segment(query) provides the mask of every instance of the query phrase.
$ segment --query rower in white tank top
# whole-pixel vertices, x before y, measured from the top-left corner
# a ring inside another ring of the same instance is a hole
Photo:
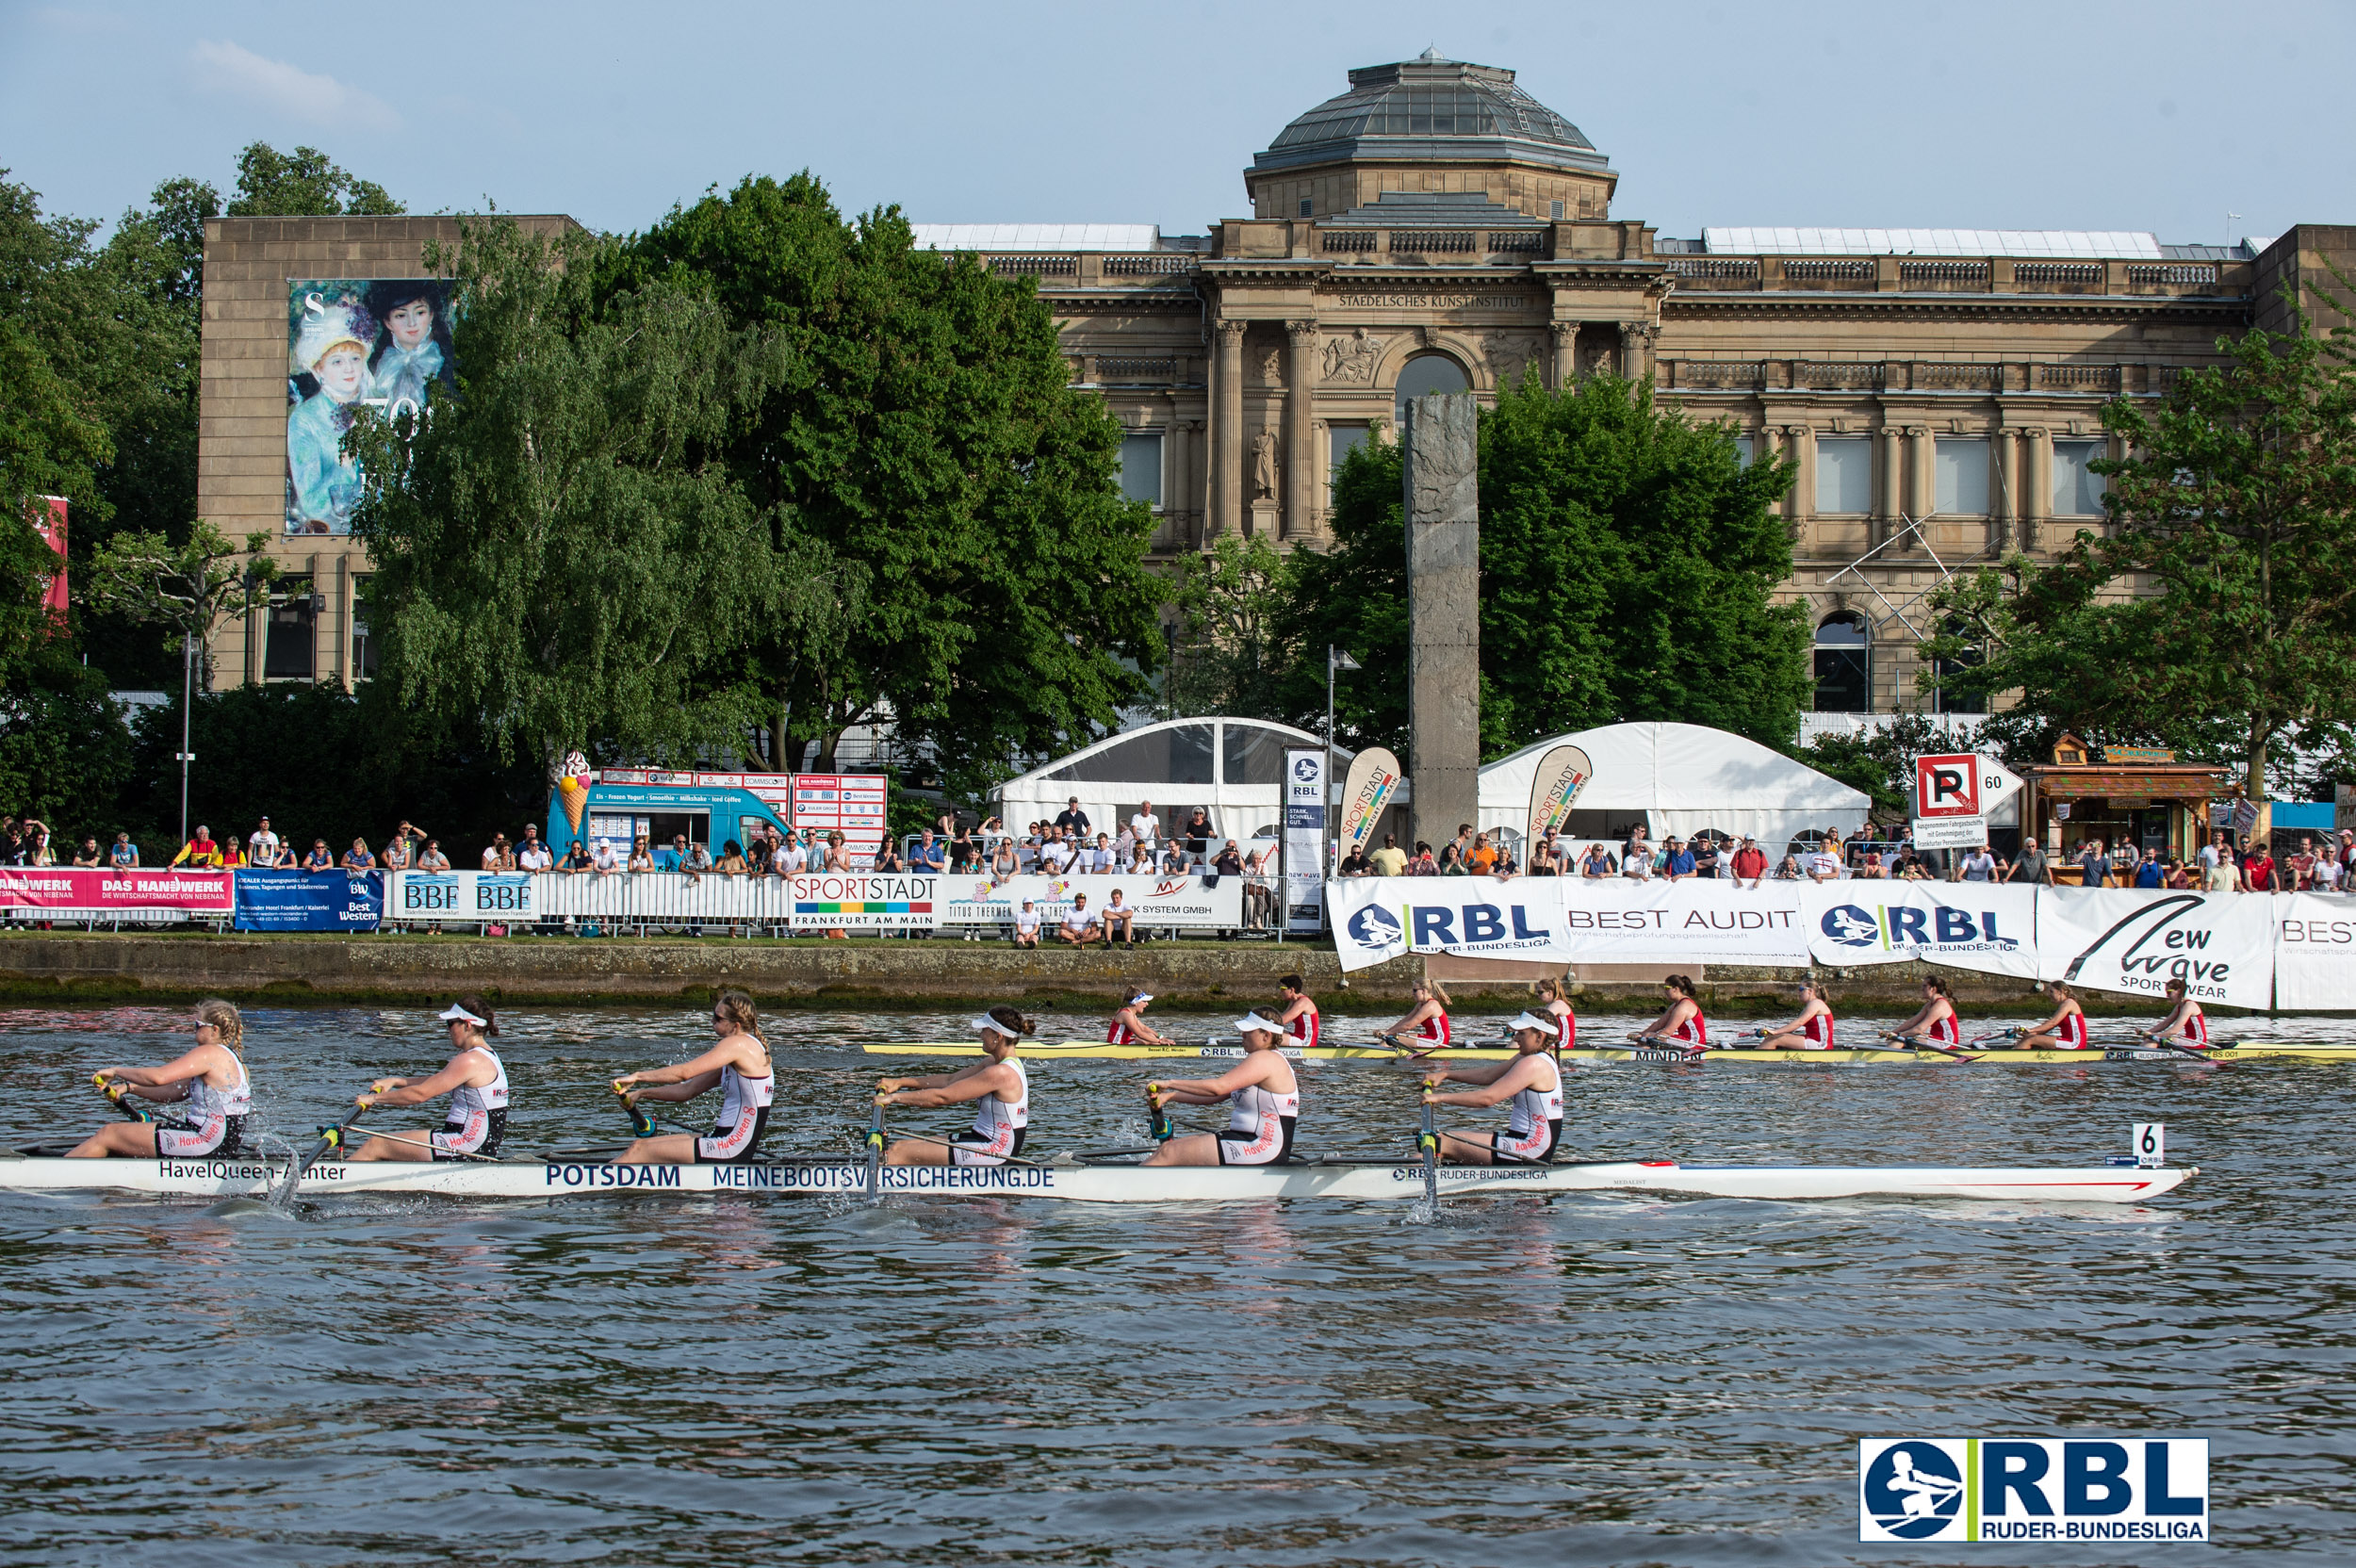
[[[485,1040],[499,1032],[491,1006],[470,996],[438,1015],[447,1026],[453,1054],[440,1071],[423,1078],[384,1078],[353,1100],[354,1107],[361,1112],[420,1105],[447,1095],[450,1102],[441,1130],[394,1133],[372,1132],[366,1142],[346,1156],[351,1161],[488,1159],[497,1156],[512,1101],[502,1061]]]
[[[242,1152],[244,1125],[252,1108],[252,1084],[239,1053],[243,1026],[237,1009],[227,1002],[210,998],[197,1006],[193,1047],[173,1061],[157,1068],[109,1067],[93,1074],[93,1083],[129,1120],[107,1125],[68,1152],[74,1157],[122,1156],[191,1158],[235,1155]]]
[[[1301,1102],[1297,1076],[1279,1046],[1286,1037],[1284,1024],[1254,1012],[1235,1022],[1244,1049],[1244,1060],[1217,1078],[1148,1084],[1149,1109],[1161,1145],[1144,1163],[1148,1166],[1266,1166],[1291,1158]],[[1213,1105],[1223,1102],[1231,1103],[1230,1128],[1219,1134],[1178,1135],[1164,1113],[1170,1104]]]
[[[628,1074],[613,1082],[640,1135],[619,1158],[621,1163],[682,1163],[740,1164],[755,1162],[769,1122],[776,1088],[774,1067],[751,996],[740,989],[718,989],[710,1021],[716,1043],[696,1057],[674,1066]],[[688,1133],[657,1135],[655,1117],[644,1108],[646,1102],[680,1102],[696,1098],[716,1086],[723,1094],[712,1133],[700,1136]]]
[[[947,1137],[908,1136],[892,1143],[885,1152],[885,1165],[997,1167],[1018,1157],[1026,1140],[1030,1107],[1026,1070],[1016,1053],[1020,1040],[1035,1032],[1035,1022],[1009,1006],[998,1005],[970,1021],[980,1039],[984,1061],[951,1073],[879,1080],[876,1104],[926,1108],[975,1102],[972,1128]]]
[[[1560,1139],[1565,1106],[1561,1069],[1552,1054],[1561,1036],[1555,1019],[1524,1011],[1509,1025],[1517,1054],[1506,1063],[1455,1066],[1434,1070],[1425,1075],[1425,1098],[1432,1103],[1477,1108],[1507,1103],[1510,1118],[1503,1132],[1448,1131],[1439,1136],[1442,1160],[1477,1165],[1545,1162],[1552,1157]],[[1450,1080],[1479,1086],[1462,1092],[1433,1092]]]

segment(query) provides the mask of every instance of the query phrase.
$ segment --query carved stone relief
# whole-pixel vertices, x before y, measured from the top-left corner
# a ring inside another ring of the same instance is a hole
[[[1370,384],[1387,341],[1361,327],[1349,335],[1331,337],[1325,342],[1323,363],[1325,379],[1330,382],[1350,384]]]

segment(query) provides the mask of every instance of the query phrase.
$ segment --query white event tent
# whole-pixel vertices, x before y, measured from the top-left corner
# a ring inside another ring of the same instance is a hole
[[[1076,795],[1094,826],[1112,832],[1149,799],[1168,834],[1179,830],[1198,804],[1207,809],[1216,834],[1242,841],[1275,837],[1281,821],[1284,751],[1288,748],[1321,749],[1321,740],[1310,732],[1266,721],[1237,718],[1188,717],[1153,723],[1109,737],[1003,783],[992,792],[1010,828],[1018,832],[1031,820],[1051,820]],[[1336,747],[1334,770],[1346,770],[1352,753]]]
[[[1869,796],[1768,747],[1729,732],[1686,724],[1647,722],[1611,725],[1538,743],[1488,764],[1479,772],[1480,828],[1510,831],[1517,841],[1525,826],[1531,783],[1541,759],[1557,744],[1573,743],[1585,750],[1595,769],[1570,814],[1569,836],[1576,840],[1616,840],[1642,821],[1656,842],[1669,834],[1687,839],[1704,827],[1754,838],[1772,854],[1780,854],[1791,838],[1804,830],[1836,828],[1845,836],[1864,827],[1871,803]]]

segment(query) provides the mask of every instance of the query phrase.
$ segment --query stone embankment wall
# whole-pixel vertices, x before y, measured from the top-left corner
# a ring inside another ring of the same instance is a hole
[[[958,1007],[997,1001],[1104,1004],[1128,983],[1153,990],[1163,1012],[1239,1007],[1274,999],[1278,976],[1299,972],[1328,1011],[1375,1013],[1403,1009],[1424,961],[1405,958],[1343,977],[1333,951],[1306,946],[1210,941],[1149,944],[1133,951],[1018,951],[999,942],[872,940],[816,942],[380,936],[228,936],[23,931],[0,936],[0,1000],[14,1002],[179,1001],[208,994],[283,1003],[425,1003],[473,990],[508,1003],[648,1002],[704,998],[722,984],[744,987],[768,1005]],[[1753,1017],[1794,1011],[1799,971],[1690,968],[1712,1014]],[[1461,1012],[1518,1008],[1530,999],[1540,966],[1439,958],[1432,963]],[[1836,1011],[1886,1015],[1914,1007],[1922,971],[1911,964],[1828,973]],[[1659,1005],[1658,979],[1669,966],[1609,966],[1573,973],[1580,1010],[1632,1011]],[[2026,1012],[2039,1004],[2025,982],[1941,971],[1964,1008]],[[2153,1011],[2127,999],[2088,998],[2089,1010]]]

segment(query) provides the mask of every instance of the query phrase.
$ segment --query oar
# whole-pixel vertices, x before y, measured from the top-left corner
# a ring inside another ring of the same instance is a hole
[[[460,1159],[486,1163],[538,1164],[538,1160],[514,1159],[465,1151],[437,1151],[431,1141],[384,1133],[347,1122],[335,1131],[340,1135],[356,1134],[365,1137],[381,1137],[388,1141],[406,1146],[422,1148]]]
[[[1868,1049],[1887,1049],[1919,1053],[1926,1051],[1967,1065],[1982,1060],[1979,1055],[1968,1054],[1956,1047],[1950,1047],[1928,1039],[1902,1036],[1887,1031],[1881,1031],[1878,1037],[1893,1042],[1890,1046]]]
[[[1697,1060],[1705,1057],[1709,1050],[1706,1042],[1683,1040],[1657,1034],[1636,1033],[1627,1037],[1641,1047],[1679,1049],[1689,1060]]]
[[[1434,1124],[1434,1103],[1432,1091],[1426,1088],[1421,1097],[1421,1122],[1418,1142],[1424,1160],[1424,1182],[1427,1200],[1436,1215],[1439,1146]]]
[[[274,1203],[292,1196],[303,1176],[329,1150],[342,1147],[348,1123],[318,1129],[316,1147],[298,1157],[290,1157],[286,1175],[280,1185],[272,1189],[270,1200]]]
[[[1177,1128],[1166,1109],[1156,1098],[1160,1086],[1151,1081],[1146,1086],[1145,1096],[1149,1116],[1149,1135],[1155,1139],[1157,1145],[1165,1144],[1177,1135]]]
[[[665,1119],[658,1118],[639,1105],[617,1082],[614,1091],[626,1115],[630,1118],[634,1135],[641,1138],[654,1136],[659,1127],[665,1127],[674,1132],[695,1137],[702,1137],[706,1134]]]
[[[111,1082],[100,1074],[93,1074],[93,1084],[117,1112],[128,1119],[139,1122],[151,1122],[155,1118],[144,1108],[128,1102],[128,1086]]]
[[[980,1146],[970,1144],[960,1144],[951,1140],[922,1135],[904,1133],[898,1135],[905,1140],[923,1142],[954,1151],[957,1149],[979,1150]],[[1000,1163],[1038,1168],[1044,1168],[1042,1162],[1008,1154],[994,1156]]]
[[[885,1148],[884,1126],[884,1097],[878,1093],[874,1100],[870,1128],[866,1138],[867,1157],[865,1191],[871,1201],[879,1200],[880,1170]]]
[[[2170,1052],[2188,1059],[2222,1070],[2232,1070],[2234,1064],[2218,1060],[2200,1051],[2174,1041],[2159,1038],[2137,1030],[2132,1037],[2138,1048],[2150,1048]]]

